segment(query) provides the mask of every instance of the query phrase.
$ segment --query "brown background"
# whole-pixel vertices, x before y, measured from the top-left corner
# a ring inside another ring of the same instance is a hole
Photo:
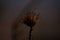
[[[41,40],[39,39],[43,40],[44,38],[44,40],[49,38],[50,40],[57,39],[58,40],[60,37],[60,14],[59,16],[60,12],[60,1],[58,0],[7,0],[9,1],[5,0],[1,0],[0,3],[1,3],[0,6],[1,9],[0,14],[0,40],[12,40],[11,37],[12,25],[14,21],[17,17],[23,13],[23,15],[25,11],[33,10],[35,12],[39,12],[41,16],[41,20],[42,19],[40,23],[37,23],[33,29],[32,36],[32,40]],[[19,24],[20,28],[19,33],[20,31],[19,35],[20,35],[18,39],[23,40],[26,38],[26,40],[27,40],[28,35],[29,27],[25,26],[27,25],[21,24],[20,26]]]

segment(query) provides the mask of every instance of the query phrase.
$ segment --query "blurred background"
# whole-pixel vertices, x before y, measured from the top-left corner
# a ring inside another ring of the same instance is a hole
[[[11,33],[12,29],[12,25],[18,16],[22,15],[23,13],[23,16],[25,12],[29,11],[33,11],[39,13],[40,13],[41,19],[41,21],[34,26],[32,34],[32,40],[55,40],[53,39],[58,40],[60,39],[60,0],[0,0],[0,40],[12,40],[12,36]],[[25,25],[21,23],[17,26],[19,26],[19,28],[17,32],[18,34],[17,38],[19,38],[16,40],[28,40],[29,30],[30,28]]]

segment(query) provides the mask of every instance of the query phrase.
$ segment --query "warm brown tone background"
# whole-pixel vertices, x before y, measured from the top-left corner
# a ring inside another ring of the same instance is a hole
[[[34,12],[39,12],[41,16],[41,19],[42,19],[41,22],[35,25],[35,27],[33,28],[33,32],[32,32],[32,40],[40,40],[40,39],[43,40],[44,39],[44,40],[49,38],[50,40],[57,39],[58,40],[60,38],[60,15],[59,15],[60,14],[60,1],[59,0],[9,0],[7,1],[7,0],[2,0],[0,1],[1,4],[0,4],[0,7],[1,9],[0,9],[1,11],[0,11],[0,40],[13,40],[11,38],[12,25],[15,19],[20,15],[23,13],[24,14],[25,11],[33,10]],[[29,27],[26,26],[26,25],[23,24],[19,25],[20,26],[20,29],[19,29],[19,34],[20,35],[18,39],[20,39],[20,40],[24,40],[24,39],[27,40],[27,37],[28,37],[28,31],[29,31]],[[24,38],[24,37],[26,37]],[[26,39],[25,38],[26,38]]]

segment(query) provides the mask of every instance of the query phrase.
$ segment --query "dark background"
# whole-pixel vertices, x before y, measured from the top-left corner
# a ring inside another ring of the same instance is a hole
[[[14,20],[18,17],[19,15],[24,14],[24,12],[26,12],[31,10],[33,10],[34,12],[37,12],[40,13],[41,18],[42,19],[40,23],[37,24],[33,29],[33,32],[32,32],[32,40],[40,40],[40,39],[43,40],[43,39],[45,40],[45,39],[48,39],[48,40],[53,40],[53,39],[56,39],[59,40],[60,37],[60,15],[59,14],[60,14],[60,1],[59,0],[0,0],[0,40],[11,40],[11,31],[12,31],[12,25]],[[23,31],[23,34],[22,34],[22,32],[21,32],[21,34],[20,34],[21,36],[19,37],[20,40],[24,40],[24,37],[23,37],[24,35],[23,35],[25,33],[27,34],[28,32],[27,31],[25,32],[21,29],[20,31]],[[22,24],[21,28],[24,28]],[[26,29],[29,30],[29,29]],[[27,36],[25,35],[25,36]],[[25,25],[24,25],[25,26]],[[26,28],[27,28],[27,27]],[[27,32],[27,33],[26,33]],[[21,38],[20,38],[21,37]],[[49,39],[48,39],[49,38]]]

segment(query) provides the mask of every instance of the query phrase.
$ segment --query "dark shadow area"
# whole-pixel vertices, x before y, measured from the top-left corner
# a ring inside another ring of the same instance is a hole
[[[12,40],[12,31],[13,33],[17,33],[17,40],[28,40],[28,37],[29,37],[29,30],[31,29],[29,27],[22,23],[21,22],[19,23],[19,19],[21,17],[21,15],[25,15],[25,12],[33,11],[34,12],[40,13],[41,19],[40,22],[38,23],[33,27],[32,36],[31,40],[60,40],[60,1],[59,0],[9,0],[9,1],[6,0],[6,1],[3,0],[2,2],[0,2],[0,40]],[[12,26],[15,26],[16,24],[18,24],[17,28],[18,27],[16,32],[16,28]],[[13,37],[15,37],[16,35],[14,36]],[[18,23],[19,23],[19,24]],[[14,34],[13,34],[14,35]],[[15,39],[16,40],[16,39]]]

